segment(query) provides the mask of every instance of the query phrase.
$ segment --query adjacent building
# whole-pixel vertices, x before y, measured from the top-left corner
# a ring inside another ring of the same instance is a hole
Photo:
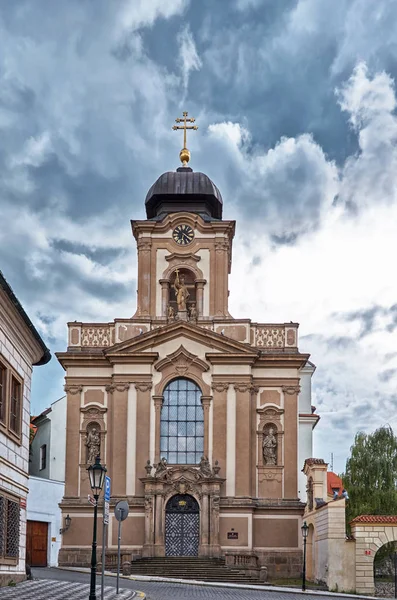
[[[61,511],[59,506],[64,494],[65,466],[66,436],[66,395],[54,402],[48,409],[32,419],[32,424],[35,428],[35,434],[31,444],[29,472],[29,493],[27,505],[27,561],[30,566],[42,567],[49,566],[54,567],[58,565],[58,554],[61,543],[62,530],[64,525],[61,520]]]
[[[117,318],[109,323],[69,323],[68,349],[56,355],[66,372],[67,412],[66,478],[62,512],[72,518],[70,529],[64,534],[59,563],[89,565],[93,515],[86,496],[90,492],[87,468],[98,453],[112,479],[112,503],[125,498],[131,508],[123,527],[123,554],[138,557],[189,555],[233,558],[237,564],[249,564],[253,556],[257,565],[267,565],[270,574],[300,575],[302,554],[300,526],[306,498],[306,480],[301,471],[305,458],[312,456],[312,431],[319,418],[311,405],[311,378],[315,367],[298,347],[298,326],[287,314],[285,323],[254,322],[248,318],[234,318],[229,311],[228,281],[231,268],[235,221],[223,220],[223,203],[220,191],[208,176],[187,167],[185,148],[181,155],[184,164],[174,172],[163,173],[151,187],[145,201],[147,219],[130,222],[138,250],[137,307],[133,318]],[[111,512],[107,543],[111,553],[117,547],[117,527]]]
[[[30,395],[33,366],[45,365],[52,356],[1,272],[0,273],[0,584],[7,584],[10,580],[17,582],[25,578],[26,526],[26,505],[28,490],[29,441],[30,425]]]

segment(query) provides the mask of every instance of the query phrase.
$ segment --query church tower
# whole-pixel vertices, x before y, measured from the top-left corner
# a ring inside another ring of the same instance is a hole
[[[123,552],[127,563],[132,557],[193,556],[226,558],[227,564],[247,569],[253,577],[264,566],[280,575],[299,575],[302,552],[300,530],[304,493],[303,461],[312,455],[312,430],[319,419],[311,405],[310,381],[315,367],[298,349],[298,324],[291,321],[279,324],[253,323],[249,318],[234,319],[228,309],[228,279],[231,268],[235,221],[222,220],[223,203],[220,191],[208,176],[188,166],[190,154],[186,147],[186,130],[197,128],[185,112],[174,129],[184,129],[184,146],[180,154],[182,166],[159,177],[146,194],[146,219],[130,222],[138,250],[137,305],[133,318],[116,318],[112,323],[69,323],[68,351],[56,355],[66,371],[66,391],[68,395],[66,481],[62,512],[72,517],[72,524],[64,534],[59,563],[89,565],[92,512],[86,500],[89,489],[87,467],[98,454],[112,479],[111,507],[119,499],[127,500],[131,511],[123,527]],[[111,522],[107,532],[109,562],[116,551],[116,526]]]

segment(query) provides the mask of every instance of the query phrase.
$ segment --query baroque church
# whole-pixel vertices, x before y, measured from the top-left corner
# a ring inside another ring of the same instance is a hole
[[[171,556],[228,557],[234,562],[267,566],[269,573],[299,574],[302,560],[301,521],[306,500],[306,478],[302,471],[305,459],[312,456],[312,431],[319,419],[311,405],[311,378],[315,367],[298,348],[298,324],[291,321],[274,324],[253,322],[248,318],[233,318],[228,309],[228,280],[231,269],[235,221],[224,220],[222,194],[209,177],[188,167],[190,154],[186,147],[186,130],[194,119],[177,119],[184,129],[185,143],[180,155],[182,166],[173,171],[162,174],[150,188],[145,199],[146,219],[130,221],[138,252],[137,307],[133,318],[115,318],[111,323],[68,323],[68,350],[56,355],[66,372],[67,414],[67,439],[65,495],[61,503],[62,517],[71,516],[70,527],[64,532],[59,559],[60,565],[90,565],[94,510],[87,501],[90,490],[87,468],[98,454],[111,477],[111,508],[106,542],[109,554],[117,552],[117,525],[112,509],[118,500],[127,500],[130,509],[122,531],[122,551],[124,559]]]

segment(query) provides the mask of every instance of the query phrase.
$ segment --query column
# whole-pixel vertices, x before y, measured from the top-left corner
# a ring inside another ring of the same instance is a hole
[[[216,283],[213,287],[213,292],[215,295],[215,315],[228,315],[228,246],[228,242],[224,239],[218,239],[220,240],[215,242],[215,277],[211,280]]]
[[[79,496],[79,476],[80,478],[79,467],[79,463],[85,463],[85,458],[80,457],[81,436],[80,432],[81,426],[80,421],[81,415],[80,411],[81,401],[81,393],[83,390],[83,386],[73,385],[65,385],[65,391],[67,395],[67,447],[65,469],[65,479],[66,483],[65,488],[65,497],[74,496]],[[84,439],[82,445],[85,450]]]
[[[236,496],[236,391],[233,386],[229,386],[227,391],[226,434],[226,496]]]
[[[151,238],[141,238],[137,241],[138,257],[138,307],[137,312],[139,316],[150,316],[150,296],[151,288],[150,290],[151,266]]]
[[[209,540],[209,499],[208,495],[205,491],[202,496],[201,505],[201,513],[200,517],[201,521],[201,546],[208,546]],[[208,554],[208,549],[203,547],[203,554],[206,555]]]
[[[284,497],[289,498],[298,498],[298,492],[297,470],[298,434],[298,394],[300,390],[299,385],[290,385],[281,387],[284,394],[284,430],[285,434],[284,439]]]
[[[203,406],[204,418],[204,455],[208,458],[209,450],[209,413],[212,396],[202,396],[201,401]]]
[[[213,429],[212,433],[213,443],[212,453],[214,458],[218,460],[220,468],[220,476],[223,478],[227,477],[226,463],[227,429],[227,391],[229,387],[229,382],[215,382],[212,387],[214,392],[213,399]],[[222,487],[222,496],[226,494],[225,485],[223,482]]]
[[[154,520],[153,516],[154,510],[154,497],[151,493],[149,494],[145,494],[145,537],[143,551],[143,556],[153,556],[154,532]]]
[[[130,458],[132,461],[134,458],[136,465],[135,481],[136,493],[141,496],[144,490],[143,485],[139,479],[146,476],[145,466],[149,457],[150,447],[149,449],[150,431],[150,392],[152,385],[150,381],[135,382],[136,394],[137,413],[136,420],[137,425],[136,442],[136,449],[135,456]]]
[[[157,493],[155,497],[156,506],[155,511],[155,545],[159,546],[164,544],[163,525],[163,497],[161,493]]]
[[[135,386],[131,385],[128,391],[127,427],[126,454],[126,492],[127,496],[131,496],[135,495],[136,489],[136,450],[137,420],[137,391]]]
[[[153,398],[155,409],[155,453],[154,464],[157,464],[160,460],[160,428],[161,410],[163,402],[163,396],[153,396]]]
[[[221,551],[220,547],[219,538],[219,511],[220,499],[219,492],[215,492],[211,497],[211,531],[212,535],[211,544],[211,556],[219,556]]]
[[[163,317],[167,317],[168,315],[169,293],[169,281],[166,279],[160,279],[161,291],[161,316]]]
[[[111,474],[112,480],[112,494],[116,496],[126,496],[126,453],[127,431],[127,418],[128,396],[129,383],[114,383],[113,399],[112,422],[111,434],[112,440]]]
[[[249,383],[239,383],[234,386],[236,393],[236,485],[235,492],[236,496],[250,496],[251,494],[251,434],[251,387]]]
[[[196,279],[195,283],[196,285],[196,304],[198,316],[203,316],[204,308],[204,285],[207,281],[203,279]]]

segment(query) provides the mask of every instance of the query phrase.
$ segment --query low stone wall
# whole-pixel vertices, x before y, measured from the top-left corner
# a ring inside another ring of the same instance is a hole
[[[26,574],[16,573],[14,573],[10,571],[11,572],[4,572],[0,573],[0,587],[7,586],[11,583],[9,582],[19,583],[26,580]]]
[[[261,566],[267,567],[267,574],[269,578],[296,578],[301,576],[302,572],[302,564],[303,558],[302,551],[283,552],[281,551],[259,551],[255,550],[255,553],[258,557],[258,561]]]
[[[85,567],[89,567],[91,562],[91,549],[70,548],[64,549],[59,550],[58,561],[59,566],[63,567],[68,566]],[[98,561],[100,558],[100,550],[98,550],[97,555]]]

